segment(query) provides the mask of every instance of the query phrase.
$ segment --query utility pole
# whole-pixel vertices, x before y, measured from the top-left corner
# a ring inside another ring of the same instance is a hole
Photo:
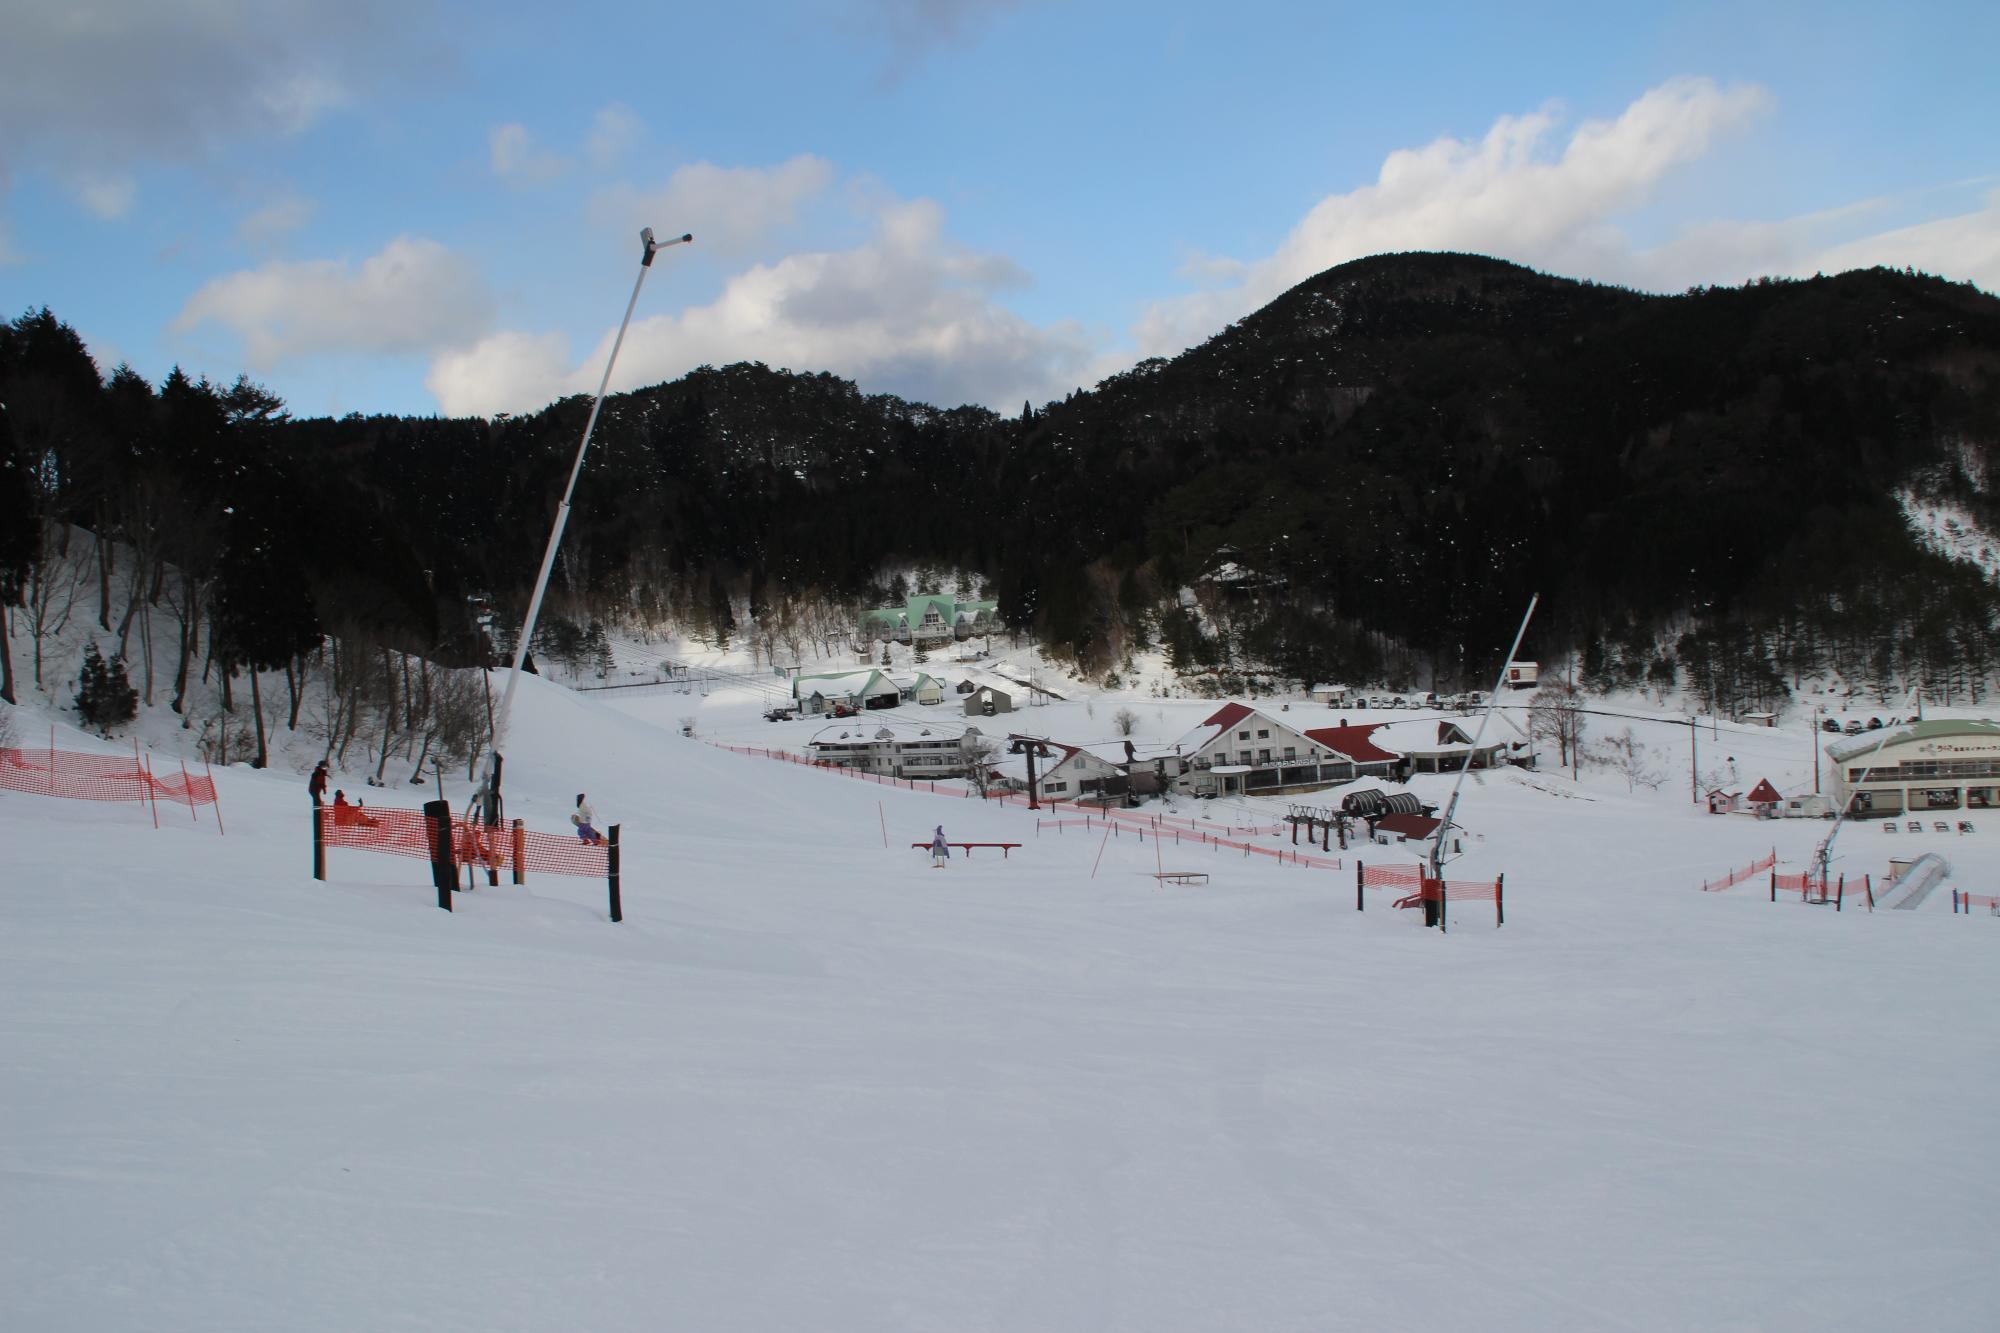
[[[1700,804],[1701,796],[1699,787],[1697,737],[1698,733],[1698,715],[1690,714],[1688,721],[1690,729],[1690,769],[1691,801],[1696,804]]]

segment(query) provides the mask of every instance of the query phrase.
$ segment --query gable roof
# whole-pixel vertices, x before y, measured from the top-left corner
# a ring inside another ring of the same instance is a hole
[[[1777,803],[1783,799],[1780,794],[1767,779],[1760,779],[1758,783],[1751,789],[1746,798],[1752,804],[1766,803]]]
[[[1357,762],[1375,762],[1394,761],[1402,756],[1381,748],[1373,742],[1372,735],[1385,724],[1370,723],[1308,729],[1303,734],[1309,739]]]

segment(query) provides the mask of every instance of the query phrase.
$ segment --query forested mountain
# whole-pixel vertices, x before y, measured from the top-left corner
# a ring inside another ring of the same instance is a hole
[[[1972,692],[2000,656],[1995,591],[1975,569],[1926,552],[1907,525],[1899,492],[1949,503],[1989,530],[2000,529],[1989,469],[2000,440],[2000,301],[1968,286],[1884,270],[1658,297],[1570,281],[1470,255],[1377,256],[1326,271],[1177,359],[1155,361],[1014,419],[863,394],[846,381],[741,364],[607,400],[572,516],[555,602],[569,617],[728,629],[803,595],[861,601],[888,566],[917,562],[980,571],[1011,618],[1097,671],[1158,635],[1182,664],[1442,686],[1483,683],[1533,588],[1545,598],[1532,649],[1544,658],[1581,647],[1587,674],[1604,680],[1683,679],[1717,703],[1767,701],[1804,674],[1878,683],[1913,673]],[[43,310],[0,328],[0,597],[31,603],[37,555],[73,527],[136,551],[135,584],[183,602],[183,640],[228,662],[278,668],[324,631],[464,664],[490,651],[474,618],[483,598],[517,622],[589,403],[578,397],[518,419],[290,418],[256,386],[98,377],[74,332]]]

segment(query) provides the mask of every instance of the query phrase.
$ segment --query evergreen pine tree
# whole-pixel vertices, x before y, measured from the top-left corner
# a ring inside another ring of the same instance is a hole
[[[109,737],[112,728],[135,718],[137,710],[137,691],[129,683],[123,658],[118,656],[107,663],[93,639],[87,645],[74,704],[86,725]]]

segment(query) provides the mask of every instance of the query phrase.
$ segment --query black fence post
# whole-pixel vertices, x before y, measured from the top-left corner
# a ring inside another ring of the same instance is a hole
[[[622,902],[620,880],[620,824],[613,824],[608,828],[607,864],[610,920],[614,923],[622,922]]]
[[[1356,912],[1364,911],[1364,885],[1365,865],[1357,862],[1356,873]]]
[[[516,818],[511,825],[511,847],[512,883],[518,886],[525,884],[525,840],[524,821]]]
[[[1844,873],[1838,877],[1836,888],[1835,904],[1837,913],[1843,910],[1844,892]]]
[[[433,875],[438,897],[437,906],[449,912],[453,910],[451,896],[456,886],[456,865],[454,859],[452,821],[450,805],[444,799],[425,802],[423,812],[428,823],[432,841],[431,860]]]
[[[1504,925],[1504,873],[1496,877],[1495,895],[1496,917],[1496,928]]]
[[[312,812],[313,876],[315,880],[322,881],[326,880],[326,855],[324,837],[324,816],[326,812],[324,807],[315,806]]]
[[[1776,898],[1776,873],[1774,869],[1771,874],[1770,885],[1770,901],[1775,904]]]

